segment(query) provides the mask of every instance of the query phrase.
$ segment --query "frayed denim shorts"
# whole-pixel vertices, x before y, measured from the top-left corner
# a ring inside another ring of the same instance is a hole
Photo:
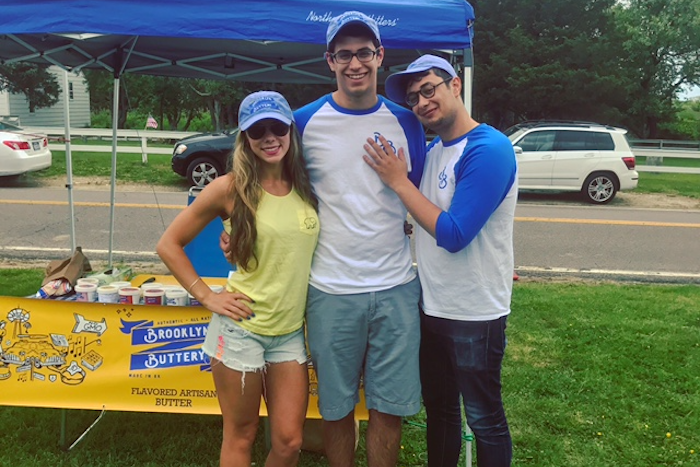
[[[241,327],[231,318],[214,313],[212,317],[202,349],[207,355],[222,362],[227,368],[245,373],[262,371],[267,364],[295,361],[300,364],[306,363],[308,359],[303,326],[297,330],[287,334],[278,336],[267,336],[254,333]]]

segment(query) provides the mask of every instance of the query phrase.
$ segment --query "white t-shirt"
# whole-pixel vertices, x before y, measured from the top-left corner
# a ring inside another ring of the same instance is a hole
[[[409,165],[412,180],[417,184],[421,175],[425,153],[425,138],[421,125],[410,111],[379,96],[378,103],[370,109],[359,111],[344,109],[337,105],[329,94],[296,111],[295,119],[300,131],[312,185],[319,199],[320,237],[313,259],[310,280],[311,285],[324,292],[339,295],[380,291],[409,282],[416,274],[413,267],[408,237],[403,233],[407,212],[397,195],[383,183],[376,173],[363,160],[365,139],[382,134],[397,150],[403,146]]]
[[[487,321],[499,318],[510,313],[514,261],[513,238],[513,224],[518,191],[516,159],[511,143],[504,135],[488,125],[482,124],[461,137],[446,143],[437,138],[429,148],[420,190],[432,202],[443,210],[438,218],[435,238],[418,226],[416,230],[416,249],[418,268],[422,289],[422,307],[425,314],[441,318],[466,321]]]

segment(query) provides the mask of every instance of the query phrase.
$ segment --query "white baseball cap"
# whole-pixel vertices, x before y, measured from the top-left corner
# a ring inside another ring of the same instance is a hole
[[[385,91],[388,98],[395,102],[403,104],[405,103],[407,85],[413,75],[427,71],[433,68],[437,68],[446,71],[452,78],[457,77],[457,74],[452,65],[446,60],[436,55],[426,54],[415,60],[403,71],[391,74],[385,81]]]

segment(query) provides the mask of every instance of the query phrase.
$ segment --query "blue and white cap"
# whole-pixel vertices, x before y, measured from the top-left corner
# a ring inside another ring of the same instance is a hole
[[[335,39],[336,35],[345,27],[351,24],[359,24],[367,28],[369,31],[377,41],[381,42],[379,30],[378,26],[375,20],[361,12],[357,11],[348,11],[338,16],[332,18],[327,29],[327,47],[330,47],[331,42]]]
[[[286,99],[280,93],[272,91],[259,91],[250,94],[244,98],[240,105],[238,114],[239,128],[241,131],[245,131],[258,121],[265,119],[276,119],[290,126],[293,121],[293,113]]]
[[[385,81],[385,91],[388,98],[395,102],[403,104],[405,101],[407,87],[412,75],[424,72],[434,68],[440,69],[450,74],[453,78],[457,76],[456,72],[451,64],[446,60],[438,56],[427,54],[415,60],[403,71],[391,74]]]

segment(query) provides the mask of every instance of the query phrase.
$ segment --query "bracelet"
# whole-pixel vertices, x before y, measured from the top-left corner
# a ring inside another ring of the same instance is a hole
[[[201,281],[201,277],[199,277],[186,289],[187,291],[187,292],[191,294],[191,291],[194,286],[200,281]]]

